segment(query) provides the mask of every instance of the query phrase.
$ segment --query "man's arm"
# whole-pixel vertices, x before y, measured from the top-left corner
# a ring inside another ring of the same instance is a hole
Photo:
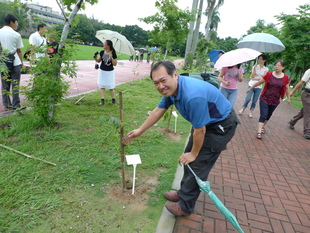
[[[300,81],[293,89],[294,90],[290,91],[289,95],[292,96],[296,91],[297,90],[301,88],[305,83],[304,81]]]
[[[194,128],[193,137],[193,145],[191,151],[182,155],[179,159],[179,162],[185,165],[186,165],[194,161],[197,157],[200,151],[204,141],[204,137],[206,132],[206,127],[204,126],[200,128]]]
[[[18,55],[21,61],[21,66],[23,66],[22,53],[21,49],[19,47],[16,51],[16,52]]]
[[[156,123],[164,114],[167,110],[167,109],[160,108],[156,107],[150,114],[146,120],[139,128],[128,133],[127,136],[129,138],[129,142],[133,141],[136,138],[142,135],[145,131]]]

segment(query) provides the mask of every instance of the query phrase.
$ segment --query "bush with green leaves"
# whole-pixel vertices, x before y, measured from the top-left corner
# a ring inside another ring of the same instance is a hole
[[[65,47],[63,48],[51,58],[47,56],[41,57],[37,60],[31,59],[31,67],[29,71],[31,75],[29,82],[23,89],[22,91],[25,95],[27,100],[31,107],[33,107],[38,116],[40,116],[44,124],[50,125],[55,123],[54,112],[55,105],[62,101],[70,86],[68,81],[65,80],[64,75],[74,78],[76,77],[76,70],[77,66],[75,62],[71,60],[73,54],[76,49],[74,43],[67,42]],[[33,51],[37,53],[48,53],[48,46],[34,47]]]

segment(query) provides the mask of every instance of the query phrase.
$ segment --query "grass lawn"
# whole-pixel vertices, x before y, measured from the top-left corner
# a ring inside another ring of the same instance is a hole
[[[77,49],[75,56],[71,59],[76,60],[92,60],[93,58],[93,54],[98,51],[99,52],[104,49],[102,47],[85,45],[76,45]],[[23,55],[24,53],[28,48],[29,44],[29,40],[27,39],[23,39],[24,48],[22,48]],[[129,55],[128,55],[117,53],[118,59],[121,60],[129,60]]]
[[[190,124],[180,117],[177,123],[177,134],[164,132],[168,122],[162,120],[125,148],[125,154],[139,154],[143,163],[137,166],[137,175],[135,195],[131,195],[131,187],[133,171],[132,166],[125,165],[126,191],[122,192],[121,164],[119,134],[119,125],[113,123],[115,118],[119,118],[119,107],[108,103],[103,106],[98,105],[98,92],[88,93],[79,105],[74,105],[77,98],[67,99],[58,106],[56,118],[59,124],[54,128],[41,127],[41,123],[31,110],[0,118],[0,130],[1,138],[0,143],[22,152],[58,164],[53,166],[38,160],[28,158],[9,150],[0,147],[0,167],[1,171],[0,184],[0,232],[110,232],[154,232],[165,202],[162,192],[170,190],[177,165],[177,160],[183,150]],[[116,92],[123,91],[124,115],[124,127],[126,132],[136,128],[145,120],[148,111],[152,110],[157,104],[161,95],[156,91],[150,79],[146,78],[118,86]],[[174,120],[172,119],[171,126],[174,130]]]

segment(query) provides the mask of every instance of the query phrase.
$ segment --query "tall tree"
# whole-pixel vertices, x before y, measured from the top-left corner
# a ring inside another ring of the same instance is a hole
[[[194,53],[195,53],[197,47],[199,31],[201,22],[202,11],[203,7],[203,1],[205,0],[200,0],[199,4],[199,8],[197,14],[196,24],[195,27],[193,40],[191,48],[191,52]]]
[[[80,14],[75,17],[75,21],[77,21],[73,27],[71,29],[68,35],[68,37],[75,38],[80,40],[84,42],[93,42],[94,40],[95,31],[93,27],[90,23],[89,20],[86,15],[82,14]]]
[[[27,28],[29,24],[29,21],[27,17],[27,11],[28,9],[26,5],[21,3],[18,1],[13,2],[7,1],[9,2],[0,2],[0,27],[3,27],[4,25],[4,16],[8,13],[14,14],[18,19],[18,29],[16,30],[20,31],[23,30]]]
[[[194,29],[195,25],[197,12],[198,0],[193,0],[192,5],[192,11],[193,17],[191,21],[190,22],[189,27],[189,31],[187,39],[185,55],[185,58],[187,54],[191,52],[191,50],[193,38]]]
[[[216,40],[217,34],[218,25],[220,21],[220,15],[218,10],[216,8],[212,13],[210,28],[210,30],[209,37],[211,41],[215,41]]]
[[[281,23],[283,25],[280,31],[280,39],[287,48],[281,52],[283,58],[286,62],[286,68],[291,69],[296,66],[296,74],[302,75],[305,70],[309,68],[310,60],[310,8],[310,4],[300,5],[297,9],[299,14],[287,15],[283,13],[277,16],[275,16]]]
[[[188,24],[191,19],[191,13],[187,10],[183,10],[179,9],[176,5],[177,0],[157,0],[155,3],[156,8],[160,11],[154,15],[139,19],[143,21],[148,24],[154,24],[154,28],[151,32],[153,37],[152,42],[157,43],[162,45],[166,48],[165,51],[165,55],[164,60],[168,52],[172,47],[172,43],[184,43],[185,39],[184,35],[188,35]]]
[[[35,110],[42,118],[45,124],[54,124],[54,117],[55,105],[62,100],[69,86],[62,76],[63,73],[71,77],[76,75],[76,64],[71,60],[70,53],[74,52],[71,45],[67,43],[68,35],[74,19],[80,9],[85,9],[85,2],[89,3],[92,5],[98,2],[98,0],[56,0],[65,19],[65,22],[60,39],[58,53],[51,60],[47,57],[39,58],[34,69],[32,69],[32,81],[34,85],[33,87],[26,90],[26,98],[32,101]],[[38,48],[42,54],[47,52],[46,48]],[[68,11],[71,13],[64,13]]]
[[[213,10],[218,11],[220,6],[222,6],[224,4],[224,0],[207,0],[208,4],[205,14],[207,17],[207,22],[205,28],[205,38],[208,39],[210,38],[210,27],[212,20]]]

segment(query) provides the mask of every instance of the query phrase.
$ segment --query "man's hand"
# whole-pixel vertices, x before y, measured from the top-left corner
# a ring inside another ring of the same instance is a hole
[[[185,153],[179,158],[179,162],[185,165],[187,165],[192,162],[195,161],[196,157],[195,155],[194,155],[190,152],[186,153]]]
[[[133,140],[142,135],[142,131],[139,129],[135,129],[137,130],[134,130],[128,133],[126,137],[126,140],[128,140],[128,143],[132,142]]]

